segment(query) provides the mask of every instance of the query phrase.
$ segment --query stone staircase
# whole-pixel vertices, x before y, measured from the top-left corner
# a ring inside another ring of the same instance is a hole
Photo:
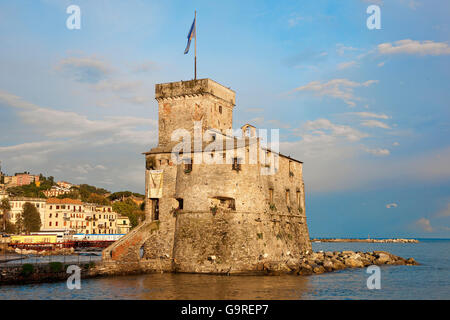
[[[153,232],[159,229],[159,221],[144,221],[144,222],[102,251],[102,258],[104,262],[139,262],[141,259],[140,254],[140,250],[144,243]]]

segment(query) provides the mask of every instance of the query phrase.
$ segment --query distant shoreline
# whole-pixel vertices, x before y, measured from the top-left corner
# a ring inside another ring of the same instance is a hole
[[[315,239],[311,239],[311,242],[353,242],[374,243],[417,243],[420,241],[416,239],[347,239],[343,238],[327,239],[313,238]]]

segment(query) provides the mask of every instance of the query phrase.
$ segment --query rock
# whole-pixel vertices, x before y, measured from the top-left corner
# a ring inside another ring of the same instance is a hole
[[[318,266],[313,268],[313,272],[316,274],[320,274],[325,272],[326,271],[324,267],[322,266]]]
[[[378,254],[378,258],[376,259],[376,263],[379,264],[384,264],[391,260],[390,255],[383,252],[379,253]]]
[[[345,265],[341,262],[337,260],[338,261],[333,262],[333,270],[341,270],[345,269]]]
[[[415,258],[410,258],[406,260],[406,264],[409,265],[417,265],[420,263],[418,263],[413,259]]]
[[[286,263],[287,266],[291,272],[297,272],[299,269],[299,265],[293,261],[290,261]]]
[[[359,260],[352,258],[348,258],[346,259],[345,260],[345,265],[352,268],[360,267],[364,267],[363,263]]]
[[[342,255],[350,255],[348,256],[353,255],[356,253],[353,251],[342,251]]]
[[[352,255],[350,255],[350,258],[357,260],[360,260],[361,259],[361,255],[357,253],[356,253]]]
[[[333,271],[334,267],[333,269],[334,264],[333,263],[330,259],[325,259],[323,263],[323,267],[324,267],[326,271],[330,272]]]
[[[297,273],[299,275],[309,275],[313,273],[313,270],[311,266],[307,264],[301,264]]]

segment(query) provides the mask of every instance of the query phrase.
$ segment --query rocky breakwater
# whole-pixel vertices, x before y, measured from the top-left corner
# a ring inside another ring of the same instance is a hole
[[[59,248],[52,250],[41,250],[41,251],[30,249],[21,249],[17,248],[13,249],[11,248],[10,252],[22,255],[38,255],[42,256],[59,255],[73,255],[74,253],[74,248]]]
[[[300,275],[307,275],[318,274],[346,269],[347,268],[360,268],[372,265],[416,265],[420,264],[412,258],[407,259],[397,256],[385,251],[362,252],[346,251],[339,252],[335,251],[333,252],[329,251],[325,252],[320,251],[307,254],[300,259],[300,261],[292,261],[284,263],[264,265],[264,269],[267,273],[271,274],[288,273]]]
[[[334,239],[311,239],[312,242],[355,242],[374,243],[418,243],[420,242],[416,239],[343,239],[338,238]]]

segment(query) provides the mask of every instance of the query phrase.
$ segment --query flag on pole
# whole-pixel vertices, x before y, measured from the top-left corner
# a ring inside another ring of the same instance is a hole
[[[184,52],[184,54],[187,54],[189,51],[191,40],[196,37],[196,19],[195,17],[191,27],[187,37],[188,40],[186,48]]]

